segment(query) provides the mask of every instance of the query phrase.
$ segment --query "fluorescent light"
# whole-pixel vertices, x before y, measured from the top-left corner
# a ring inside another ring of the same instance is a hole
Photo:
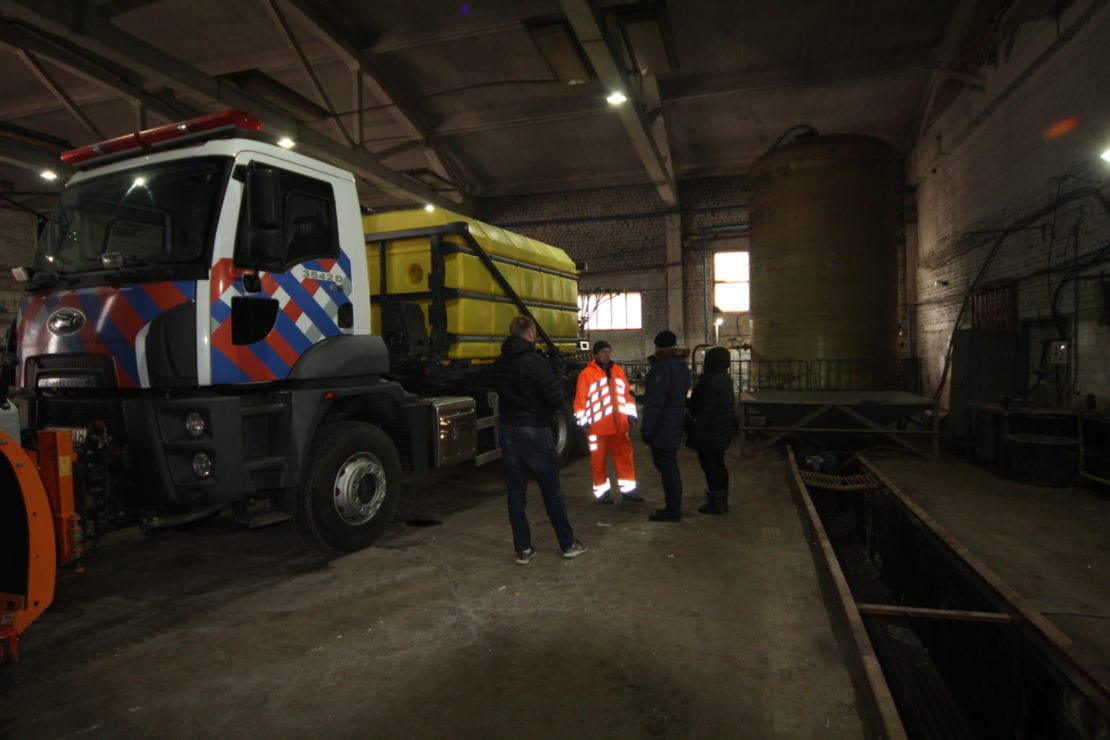
[[[424,207],[424,210],[429,213],[434,211],[435,209],[434,205],[430,204],[426,204]]]
[[[1102,152],[1101,157],[1104,161],[1110,162],[1110,148],[1109,148]]]
[[[622,104],[627,101],[627,97],[623,93],[619,91],[614,91],[606,98],[607,102],[612,105],[618,105]]]
[[[282,148],[287,149],[292,149],[295,145],[294,140],[288,137],[282,137],[277,141],[277,145]]]
[[[40,174],[43,180],[52,181],[57,179],[57,174],[51,170],[43,170]]]

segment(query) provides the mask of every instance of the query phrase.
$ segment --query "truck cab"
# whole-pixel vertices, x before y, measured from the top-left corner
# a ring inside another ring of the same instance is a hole
[[[35,429],[69,428],[79,448],[78,476],[87,495],[86,525],[92,538],[121,517],[154,523],[183,521],[223,507],[267,498],[292,515],[303,535],[321,547],[343,551],[363,546],[377,537],[393,515],[400,489],[400,447],[416,470],[429,466],[428,405],[381,376],[390,368],[385,342],[371,332],[369,301],[352,300],[352,291],[368,282],[364,243],[354,178],[348,172],[252,137],[261,127],[247,115],[231,111],[66,152],[62,159],[82,169],[70,181],[40,230],[33,266],[22,274],[29,290],[17,315],[15,385],[23,390],[23,425],[31,446]],[[333,463],[334,470],[314,471],[309,463],[335,445],[362,448]],[[312,485],[332,491],[323,513],[313,509]]]

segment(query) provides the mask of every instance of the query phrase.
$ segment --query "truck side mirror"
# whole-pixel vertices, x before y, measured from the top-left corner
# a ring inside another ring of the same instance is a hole
[[[272,167],[253,166],[248,170],[246,182],[246,206],[243,210],[246,216],[246,229],[241,229],[240,234],[242,240],[235,264],[243,267],[267,269],[281,269],[284,255],[284,236],[282,232],[281,173]]]
[[[281,270],[283,261],[283,240],[281,230],[277,228],[252,230],[249,248],[251,266],[266,270]]]
[[[247,186],[250,208],[249,212],[251,225],[256,229],[267,229],[280,228],[281,219],[280,214],[280,175],[278,171],[272,168],[264,167],[252,167],[248,175]]]

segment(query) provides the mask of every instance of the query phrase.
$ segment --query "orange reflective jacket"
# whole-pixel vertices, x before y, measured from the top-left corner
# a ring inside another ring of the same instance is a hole
[[[637,411],[624,370],[616,362],[612,363],[609,377],[595,359],[591,361],[578,376],[574,410],[578,425],[587,428],[590,434],[603,435],[627,432],[629,428],[628,418],[637,418]]]

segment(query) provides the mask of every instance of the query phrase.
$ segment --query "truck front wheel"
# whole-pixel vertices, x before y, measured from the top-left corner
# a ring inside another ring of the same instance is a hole
[[[293,490],[289,508],[296,531],[310,546],[339,553],[353,552],[373,544],[391,523],[399,502],[401,463],[391,439],[378,427],[365,423],[344,421],[330,424],[319,429],[313,443],[305,477],[300,486]]]

